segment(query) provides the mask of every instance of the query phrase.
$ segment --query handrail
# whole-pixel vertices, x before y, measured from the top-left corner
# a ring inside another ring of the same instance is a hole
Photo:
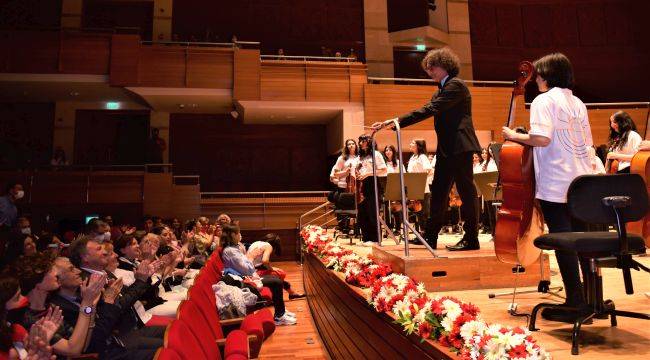
[[[650,107],[650,102],[613,102],[611,103],[585,103],[584,105],[588,107],[600,107],[619,106],[646,106]],[[532,104],[530,103],[525,103],[526,106],[530,106]]]
[[[399,78],[377,77],[368,77],[367,79],[369,82],[374,81],[394,81],[415,82],[438,83],[431,79],[404,78]],[[512,81],[497,81],[475,80],[462,80],[466,83],[480,85],[503,85],[512,86]]]
[[[322,204],[300,215],[297,222],[297,232],[300,233],[300,232],[305,224],[303,223],[303,219],[307,216],[312,214],[323,208],[326,208],[331,202],[327,201]],[[300,255],[300,264],[303,265],[303,252],[300,246],[302,240],[299,234],[298,235],[296,238],[296,248]],[[308,224],[317,219],[332,213],[334,209],[332,209],[319,216],[307,223]]]
[[[283,192],[277,191],[275,192],[201,192],[201,196],[230,196],[253,195],[261,196],[270,195],[326,195],[329,191],[285,191]]]
[[[195,41],[197,42],[183,41],[141,41],[141,45],[154,45],[158,44],[165,45],[174,45],[197,46],[204,46],[225,47],[229,47],[233,48],[239,45],[255,45],[259,46],[260,42],[243,41],[229,42],[203,42]]]
[[[402,209],[401,213],[404,238],[404,255],[409,258],[409,229],[425,248],[432,254],[434,258],[438,257],[435,251],[426,241],[421,235],[408,221],[408,212],[406,202],[406,193],[404,183],[404,170],[403,166],[398,166],[399,182],[401,193],[401,201]],[[399,164],[404,164],[402,156],[401,128],[398,119],[390,119],[373,128],[371,136],[371,149],[376,149],[375,135],[383,129],[389,129],[394,127],[397,145],[397,151],[399,159]],[[383,238],[381,230],[382,225],[385,227],[389,235],[395,239],[397,239],[390,228],[384,221],[380,215],[378,187],[376,165],[375,157],[373,152],[372,157],[372,162],[375,193],[375,208],[377,223],[377,236],[380,247]],[[395,242],[399,245],[399,240]]]
[[[141,29],[138,27],[118,27],[106,28],[76,27],[48,27],[26,26],[13,26],[11,27],[0,27],[0,31],[48,31],[69,32],[110,33],[119,33],[123,31],[128,31],[139,32]]]
[[[22,171],[20,172],[31,171],[38,172],[39,170],[74,171],[78,170],[81,171],[85,170],[92,171],[106,171],[107,168],[109,171],[120,168],[139,169],[146,171],[148,167],[154,166],[155,167],[166,167],[173,168],[173,163],[162,163],[160,164],[108,164],[105,165],[101,164],[97,164],[81,165],[77,164],[63,165],[45,165],[29,167],[20,167],[4,168],[0,167],[0,171]]]
[[[280,55],[260,55],[260,59],[285,60],[301,60],[305,61],[310,60],[317,60],[334,61],[357,62],[359,59],[352,57],[318,56],[302,56]]]

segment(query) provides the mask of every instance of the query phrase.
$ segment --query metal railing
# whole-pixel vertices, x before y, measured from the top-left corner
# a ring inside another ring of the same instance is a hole
[[[612,102],[610,103],[585,103],[585,106],[595,108],[599,108],[626,107],[634,107],[638,108],[645,107],[650,108],[650,102]],[[526,106],[530,106],[532,103],[525,103]]]
[[[231,42],[212,42],[190,41],[141,41],[141,45],[164,45],[168,46],[203,47],[214,47],[227,48],[252,47],[260,47],[260,42],[241,41]]]
[[[359,60],[354,57],[340,57],[318,56],[301,56],[279,55],[260,55],[260,60],[282,60],[305,61],[318,61],[341,62],[356,62]]]
[[[0,167],[0,171],[31,172],[54,171],[67,171],[71,172],[76,171],[85,171],[89,172],[104,171],[132,171],[155,172],[162,172],[160,171],[153,171],[162,168],[164,172],[172,172],[173,168],[173,164],[169,163],[163,163],[161,164],[144,164],[140,165],[126,164],[107,165],[101,164],[97,164],[81,165],[77,164],[63,165],[51,165],[29,166]]]
[[[437,84],[437,82],[431,79],[405,78],[398,78],[376,77],[368,77],[368,83],[380,83],[384,82],[403,83],[416,83]],[[497,81],[475,80],[462,80],[466,83],[470,84],[474,86],[490,86],[497,85],[507,87],[513,87],[513,81]]]

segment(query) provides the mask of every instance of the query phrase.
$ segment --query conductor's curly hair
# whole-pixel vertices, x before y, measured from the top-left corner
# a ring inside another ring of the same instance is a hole
[[[434,67],[439,67],[444,69],[448,73],[451,78],[457,76],[460,70],[460,59],[449,47],[444,47],[439,49],[435,49],[428,52],[421,62],[421,65],[424,70],[430,69]]]

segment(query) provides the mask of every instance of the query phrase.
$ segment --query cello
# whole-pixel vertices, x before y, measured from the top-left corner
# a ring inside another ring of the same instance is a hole
[[[640,149],[634,156],[631,161],[630,172],[634,174],[638,174],[642,177],[646,184],[648,194],[650,195],[650,149]],[[650,213],[646,213],[644,218],[635,222],[631,222],[627,224],[627,230],[630,232],[641,235],[645,241],[646,247],[650,248]],[[649,106],[648,115],[646,121],[646,127],[644,133],[644,139],[647,140],[648,128],[650,120],[650,108]]]
[[[543,216],[535,200],[535,177],[533,163],[533,150],[531,146],[524,145],[511,141],[506,141],[501,148],[499,171],[503,202],[498,214],[494,238],[494,245],[497,258],[502,262],[516,265],[527,266],[538,260],[541,255],[541,250],[535,247],[533,243],[534,239],[543,233]],[[513,86],[508,119],[505,125],[512,128],[514,124],[517,98],[524,95],[526,83],[533,77],[535,71],[532,62],[524,61],[518,67],[519,75]]]

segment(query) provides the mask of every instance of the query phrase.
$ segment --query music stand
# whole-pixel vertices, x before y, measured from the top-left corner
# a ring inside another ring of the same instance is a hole
[[[425,188],[427,180],[427,173],[404,173],[404,182],[405,192],[408,200],[424,200]],[[387,175],[387,182],[384,196],[387,201],[401,201],[401,190],[399,184],[399,173],[391,173]]]
[[[498,179],[498,171],[494,171],[492,172],[487,172],[475,173],[473,176],[475,185],[477,189],[478,195],[483,197],[487,201],[497,201],[502,199],[502,194],[499,188],[495,195],[495,190]]]

